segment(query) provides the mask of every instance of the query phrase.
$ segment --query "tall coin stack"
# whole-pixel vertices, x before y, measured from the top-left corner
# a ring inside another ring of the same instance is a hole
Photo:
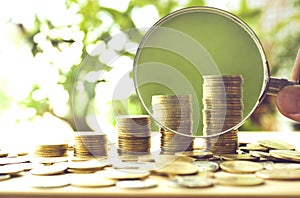
[[[103,157],[107,156],[107,138],[106,134],[100,134],[96,132],[78,132],[74,137],[74,157],[84,158]]]
[[[161,154],[166,154],[171,155],[177,152],[188,151],[193,150],[193,138],[185,136],[180,134],[192,135],[192,127],[193,123],[192,118],[192,110],[191,95],[182,95],[178,96],[174,95],[156,95],[152,97],[152,107],[154,118],[164,126],[175,131],[180,133],[175,133],[164,128],[160,127],[161,139]]]
[[[118,149],[120,155],[132,155],[149,154],[150,152],[151,145],[150,122],[150,116],[146,115],[132,115],[128,116],[118,116],[117,118],[118,142],[119,151]]]
[[[204,76],[203,93],[203,106],[204,104],[203,113],[203,135],[207,136],[214,135],[231,128],[240,123],[243,118],[243,93],[242,88],[243,84],[243,80],[242,76],[238,75],[226,75],[222,76],[216,75],[210,75]],[[238,138],[237,134],[238,130],[231,130],[224,134],[209,138],[206,140],[206,144],[207,148],[215,154],[225,154],[236,153],[238,145]]]

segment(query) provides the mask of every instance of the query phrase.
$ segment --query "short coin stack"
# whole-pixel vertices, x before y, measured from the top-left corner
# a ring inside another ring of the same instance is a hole
[[[74,157],[85,158],[90,158],[105,157],[107,154],[107,138],[106,134],[100,134],[96,132],[77,132],[77,133],[74,137]]]
[[[203,103],[204,107],[203,112],[203,124],[204,126],[203,133],[205,136],[214,135],[231,128],[240,123],[243,117],[243,102],[242,98],[243,94],[242,90],[243,80],[242,76],[227,75],[223,76],[213,75],[204,76],[203,93]],[[207,139],[207,148],[215,154],[220,154],[235,153],[238,146],[237,128],[221,135],[213,137]]]
[[[118,136],[118,140],[119,154],[124,155],[132,155],[149,154],[150,152],[151,143],[150,124],[150,116],[146,115],[132,115],[128,116],[118,116],[117,118]]]
[[[37,157],[60,157],[67,156],[68,146],[68,144],[62,143],[60,144],[41,144],[36,146],[34,151],[34,155]]]
[[[193,123],[192,118],[192,110],[191,95],[178,95],[180,96],[172,95],[156,95],[152,97],[152,106],[154,118],[164,126],[175,131],[180,133],[175,133],[164,128],[160,126],[161,140],[161,154],[175,154],[176,152],[189,151],[193,150],[193,138],[186,136],[180,134],[192,135],[192,127]]]

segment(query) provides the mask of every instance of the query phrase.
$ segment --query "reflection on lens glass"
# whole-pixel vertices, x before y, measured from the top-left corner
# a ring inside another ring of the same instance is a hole
[[[178,96],[187,95],[191,95],[191,101],[192,135],[203,136],[205,128],[204,124],[208,116],[215,121],[215,116],[222,117],[219,119],[225,119],[229,108],[232,115],[231,120],[236,116],[240,117],[229,124],[225,123],[215,126],[213,134],[218,134],[229,129],[235,125],[240,125],[254,110],[263,94],[265,83],[268,73],[268,69],[263,50],[255,35],[248,26],[234,16],[226,12],[212,8],[202,7],[194,7],[177,11],[165,17],[159,21],[148,31],[140,45],[135,57],[134,68],[134,79],[138,95],[144,106],[148,112],[158,124],[168,129],[173,129],[165,123],[161,121],[160,115],[153,111],[152,97],[156,95],[173,95]],[[204,94],[208,85],[205,81],[205,76],[240,76],[243,81],[235,80],[213,82],[210,93],[212,99],[223,100],[227,100],[229,96],[242,100],[238,102],[234,100],[228,102],[237,104],[228,105],[226,101],[222,107],[214,104],[214,109],[219,109],[219,115],[214,112],[203,114],[204,111],[210,108],[211,102],[205,102],[206,97]],[[172,130],[183,134],[185,132]],[[236,115],[237,110],[240,115]],[[237,119],[241,122],[236,123]]]

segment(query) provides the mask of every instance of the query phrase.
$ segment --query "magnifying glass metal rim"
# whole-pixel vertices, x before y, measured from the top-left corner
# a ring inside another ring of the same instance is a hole
[[[136,54],[134,59],[133,68],[133,76],[135,88],[137,94],[140,101],[147,112],[156,123],[161,127],[165,129],[184,136],[202,138],[206,138],[215,137],[226,133],[232,130],[235,130],[242,126],[255,110],[263,100],[266,95],[276,95],[282,87],[289,85],[294,85],[296,82],[291,82],[284,79],[276,79],[270,77],[270,71],[267,59],[262,45],[254,31],[243,21],[235,15],[231,13],[224,10],[212,7],[204,6],[194,6],[181,9],[173,12],[167,15],[156,22],[147,32],[140,43]],[[152,114],[150,110],[147,107],[142,98],[142,96],[138,88],[137,74],[138,60],[141,50],[153,32],[162,24],[166,21],[174,17],[191,12],[206,12],[221,15],[221,16],[231,20],[240,26],[251,38],[258,50],[261,56],[262,60],[264,76],[263,82],[260,94],[257,102],[247,116],[244,117],[241,122],[234,126],[224,131],[214,134],[205,136],[189,135],[173,130],[159,122]]]

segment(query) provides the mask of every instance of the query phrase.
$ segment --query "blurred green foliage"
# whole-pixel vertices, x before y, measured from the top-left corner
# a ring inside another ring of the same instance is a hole
[[[68,122],[74,129],[81,130],[89,130],[91,129],[85,119],[90,110],[89,108],[93,108],[91,104],[95,95],[95,88],[97,84],[102,82],[93,83],[86,81],[83,83],[85,92],[81,93],[80,97],[73,97],[74,89],[74,83],[76,80],[79,72],[86,73],[93,70],[105,69],[109,71],[110,67],[100,62],[98,58],[88,55],[86,47],[90,44],[94,44],[100,41],[107,42],[112,35],[112,30],[117,26],[120,31],[135,28],[135,25],[131,17],[133,10],[150,4],[155,6],[159,14],[160,18],[177,9],[190,6],[200,6],[205,5],[205,0],[188,0],[183,3],[176,0],[131,0],[126,10],[123,12],[102,6],[101,1],[93,1],[65,0],[66,10],[76,4],[79,8],[76,14],[82,18],[77,24],[70,24],[65,28],[78,28],[82,32],[84,36],[82,40],[83,45],[80,57],[80,63],[74,64],[68,72],[60,70],[60,75],[64,77],[56,84],[61,84],[68,93],[70,97],[68,104],[69,112],[63,116],[56,115],[51,108],[50,102],[48,98],[37,101],[32,97],[32,93],[40,88],[38,85],[33,86],[32,90],[21,104],[28,107],[36,109],[36,114],[41,115],[47,111],[58,117]],[[266,52],[270,62],[272,63],[272,74],[277,74],[283,69],[290,70],[293,63],[296,52],[298,50],[300,41],[300,29],[293,31],[286,30],[290,27],[290,21],[294,21],[300,24],[300,15],[297,11],[296,14],[276,26],[271,32],[265,33],[257,32],[261,40],[266,40],[272,43],[267,46]],[[24,37],[31,46],[33,57],[44,50],[33,38],[44,29],[50,30],[63,28],[55,25],[47,19],[41,19],[36,15],[34,28],[29,30],[24,28],[23,24],[17,24]],[[238,10],[232,12],[240,17],[256,31],[261,31],[261,18],[264,11],[262,8],[251,8],[247,0],[241,0]],[[275,111],[274,105],[271,105],[272,101],[266,100],[250,119],[246,123],[242,128],[245,130],[266,130],[258,117],[266,114],[267,116],[274,115]],[[72,39],[68,40],[59,37],[52,37],[48,34],[47,39],[53,47],[59,50],[63,50],[62,46],[70,46],[75,42]],[[134,96],[129,99],[130,113],[143,113],[144,111],[141,107],[136,105],[139,101]],[[98,30],[103,22],[99,15],[104,14],[110,17],[113,22],[107,29]],[[128,37],[138,42],[142,35],[137,31],[134,36],[129,34]],[[276,38],[282,31],[291,32],[281,39]],[[84,63],[89,66],[86,71],[80,67],[82,61],[90,61]],[[295,0],[293,4],[297,10],[300,8],[300,0]],[[124,54],[125,52],[121,50],[116,50],[117,53]],[[0,98],[5,98],[6,96],[0,92]],[[133,54],[127,53],[129,57],[133,58]],[[0,108],[5,106],[5,103],[1,103]],[[115,102],[116,107],[122,103]],[[75,122],[78,124],[76,127]]]

